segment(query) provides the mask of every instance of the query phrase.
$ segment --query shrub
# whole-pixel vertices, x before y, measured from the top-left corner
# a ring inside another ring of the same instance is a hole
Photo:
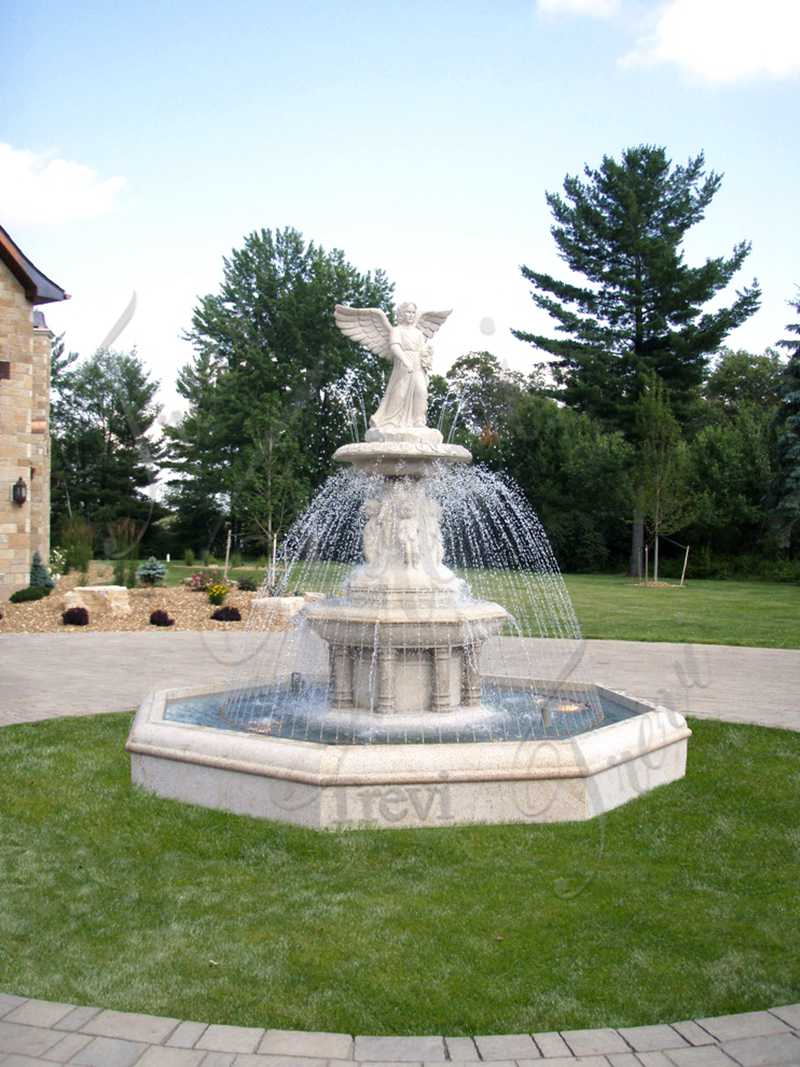
[[[82,573],[87,573],[94,542],[94,527],[78,515],[65,521],[61,528],[61,541],[65,556],[67,570],[76,570]]]
[[[62,624],[80,626],[88,625],[89,621],[89,615],[88,610],[84,607],[72,607],[63,612],[62,617]]]
[[[166,574],[166,566],[156,559],[155,557],[151,556],[144,562],[140,564],[136,572],[136,578],[144,585],[151,586],[160,585]]]
[[[235,569],[241,567],[243,561],[241,552],[235,550],[230,557],[230,566]]]
[[[239,610],[234,607],[220,607],[212,613],[211,618],[213,620],[225,622],[236,622],[241,621],[241,615]]]
[[[194,566],[196,557],[194,552],[191,548],[187,548],[184,553],[184,562],[186,566]]]
[[[124,584],[129,588],[135,588],[137,583],[138,560],[135,555],[127,559],[126,563]]]
[[[219,581],[215,581],[208,585],[206,590],[209,602],[215,605],[219,605],[223,603],[229,591],[229,587],[224,583]]]
[[[175,621],[166,611],[158,609],[152,612],[149,621],[151,625],[164,627],[168,627],[174,625]]]
[[[205,591],[213,580],[213,576],[204,571],[199,571],[184,580],[184,584],[192,591]]]
[[[29,586],[33,588],[41,588],[49,592],[54,586],[54,582],[47,568],[43,563],[39,551],[34,551],[31,564]]]
[[[114,559],[113,568],[113,572],[114,582],[116,585],[123,586],[126,584],[126,560],[122,557]]]
[[[251,577],[243,577],[238,579],[238,586],[239,590],[249,592],[255,592],[257,588],[256,582]]]
[[[20,603],[39,600],[49,595],[50,590],[46,588],[33,586],[29,586],[13,593],[9,598],[12,603]]]

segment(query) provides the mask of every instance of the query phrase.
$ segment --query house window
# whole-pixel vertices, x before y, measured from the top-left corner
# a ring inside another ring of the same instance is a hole
[[[10,365],[9,361],[0,360],[0,380],[6,380],[10,379]]]

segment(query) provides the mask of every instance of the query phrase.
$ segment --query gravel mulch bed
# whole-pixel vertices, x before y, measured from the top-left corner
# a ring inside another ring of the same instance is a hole
[[[250,604],[256,593],[231,590],[223,606],[239,608],[242,618],[241,622],[219,622],[210,618],[216,607],[210,604],[205,593],[178,587],[137,588],[129,590],[131,613],[125,616],[91,610],[88,626],[65,626],[62,622],[65,592],[80,584],[104,584],[113,582],[111,569],[92,564],[88,583],[81,583],[80,576],[72,574],[62,577],[49,596],[38,601],[16,604],[5,602],[0,605],[3,617],[0,621],[0,633],[89,632],[120,632],[149,630],[166,633],[185,631],[245,629],[250,611]],[[175,621],[174,627],[151,626],[149,619],[152,611],[165,610]]]

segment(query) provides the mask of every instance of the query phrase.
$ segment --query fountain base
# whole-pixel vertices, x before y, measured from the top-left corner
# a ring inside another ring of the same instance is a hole
[[[133,782],[150,793],[202,806],[317,829],[432,827],[467,824],[560,822],[590,819],[684,775],[689,729],[679,713],[597,686],[599,697],[627,710],[627,717],[565,739],[426,744],[329,744],[180,722],[166,717],[173,702],[224,695],[213,687],[153,693],[139,709],[126,746],[131,755]]]

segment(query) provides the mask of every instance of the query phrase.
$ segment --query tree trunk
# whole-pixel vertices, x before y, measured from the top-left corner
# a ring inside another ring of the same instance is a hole
[[[659,537],[657,529],[654,534],[654,567],[653,580],[654,584],[658,584],[659,556]]]
[[[642,560],[644,541],[644,525],[643,516],[638,512],[634,517],[632,529],[631,554],[630,557],[629,576],[642,579]]]

